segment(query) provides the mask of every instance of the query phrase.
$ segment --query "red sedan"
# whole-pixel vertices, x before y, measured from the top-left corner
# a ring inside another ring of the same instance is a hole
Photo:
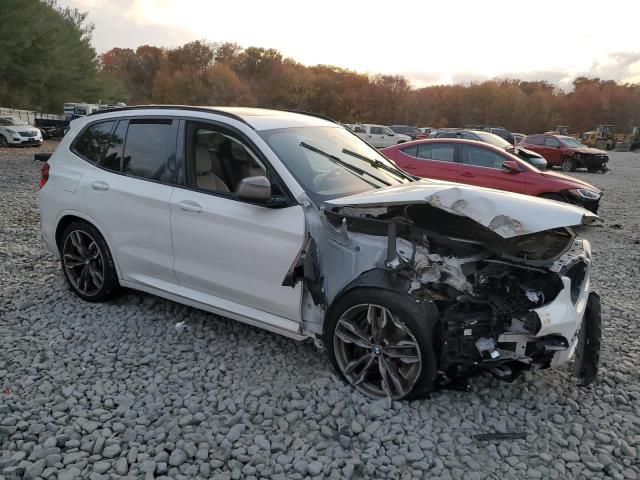
[[[449,138],[418,140],[389,147],[382,150],[383,154],[393,161],[402,169],[416,176],[457,182],[553,199],[579,205],[597,214],[602,191],[588,183],[559,173],[540,170],[504,150],[483,142]]]

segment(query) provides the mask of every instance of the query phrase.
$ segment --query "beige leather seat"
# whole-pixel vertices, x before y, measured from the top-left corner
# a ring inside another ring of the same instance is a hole
[[[229,192],[229,188],[223,180],[212,172],[212,161],[210,153],[206,146],[198,144],[195,149],[196,171],[196,185],[200,188],[205,189],[210,191]]]

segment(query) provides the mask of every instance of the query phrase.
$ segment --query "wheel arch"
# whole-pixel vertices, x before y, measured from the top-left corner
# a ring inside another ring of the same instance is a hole
[[[325,320],[323,323],[323,337],[326,336],[328,323],[327,319],[330,317],[336,304],[346,295],[355,290],[361,288],[371,288],[383,290],[389,290],[404,295],[412,299],[417,303],[426,304],[425,299],[409,293],[411,286],[411,280],[405,276],[389,269],[377,267],[364,272],[347,284],[335,295],[326,311]],[[438,318],[431,318],[433,324]],[[425,315],[430,316],[425,310]]]
[[[60,244],[62,235],[65,229],[72,223],[76,221],[82,221],[89,224],[97,230],[103,238],[111,254],[117,273],[119,279],[122,279],[122,277],[118,261],[110,239],[100,227],[94,219],[80,212],[63,212],[59,217],[56,224],[56,228],[54,237],[56,248],[59,253],[61,245]]]

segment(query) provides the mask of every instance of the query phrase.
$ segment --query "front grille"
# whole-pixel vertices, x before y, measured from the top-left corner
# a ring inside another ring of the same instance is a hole
[[[37,136],[37,132],[31,131],[22,131],[18,132],[21,137],[30,138],[35,137]]]

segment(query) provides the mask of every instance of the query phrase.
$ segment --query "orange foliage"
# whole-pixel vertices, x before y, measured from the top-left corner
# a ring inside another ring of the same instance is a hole
[[[145,45],[135,50],[114,48],[99,57],[102,72],[118,79],[127,90],[129,104],[164,103],[202,105],[237,105],[306,110],[322,113],[345,123],[366,122],[389,124],[400,123],[421,126],[448,127],[476,124],[501,125],[513,131],[527,133],[545,131],[559,124],[571,125],[573,131],[584,131],[603,123],[616,124],[619,131],[626,131],[633,125],[640,125],[640,85],[580,77],[575,80],[571,91],[565,92],[544,81],[523,81],[516,79],[499,79],[464,85],[439,85],[413,90],[408,80],[400,75],[367,75],[334,66],[322,65],[307,67],[283,56],[278,50],[253,47],[244,49],[234,43],[211,44],[197,40],[171,50]]]

